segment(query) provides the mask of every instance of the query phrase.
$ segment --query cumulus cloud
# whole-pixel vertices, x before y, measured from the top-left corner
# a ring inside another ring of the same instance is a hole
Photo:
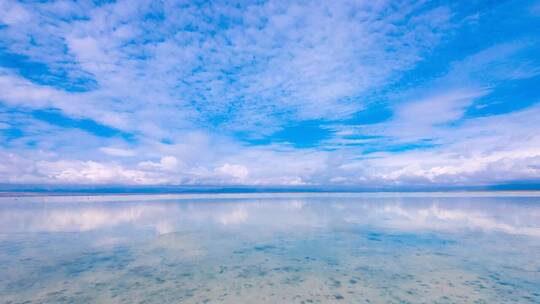
[[[161,158],[159,162],[146,161],[138,164],[139,167],[147,169],[154,169],[168,171],[175,169],[179,165],[179,161],[173,156],[165,156]]]
[[[248,169],[244,166],[225,163],[225,164],[215,169],[219,173],[229,175],[240,180],[244,179],[248,177],[249,173]]]
[[[121,166],[114,164],[107,164],[90,161],[59,161],[53,162],[43,161],[36,164],[36,170],[49,180],[56,181],[63,183],[83,183],[87,182],[92,183],[127,183],[144,184],[153,181],[147,177],[145,173],[141,171],[125,169]]]

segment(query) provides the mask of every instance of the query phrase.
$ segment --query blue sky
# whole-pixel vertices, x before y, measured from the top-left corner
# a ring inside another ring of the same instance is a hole
[[[366,187],[389,186],[471,186],[513,183],[537,183],[540,179],[540,8],[540,1],[213,1],[87,1],[0,1],[0,183],[17,184],[240,185],[340,185]]]

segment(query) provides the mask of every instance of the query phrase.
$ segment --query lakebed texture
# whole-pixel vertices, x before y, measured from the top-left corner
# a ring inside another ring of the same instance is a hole
[[[0,208],[0,303],[540,303],[540,198],[533,194],[522,193],[515,195],[480,194],[438,195],[283,194],[129,197],[2,197]]]

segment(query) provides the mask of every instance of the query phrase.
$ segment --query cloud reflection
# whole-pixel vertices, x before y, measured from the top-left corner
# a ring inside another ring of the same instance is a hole
[[[123,227],[132,232],[143,231],[158,234],[205,229],[238,229],[248,231],[258,228],[263,228],[267,231],[293,231],[300,229],[328,228],[350,226],[365,226],[406,231],[416,231],[420,230],[454,232],[466,231],[497,232],[516,235],[540,237],[540,205],[536,203],[537,198],[442,197],[351,197],[331,196],[288,197],[239,198],[225,201],[217,200],[180,200],[163,198],[162,200],[113,202],[101,201],[85,204],[64,202],[44,203],[16,202],[0,204],[0,230],[3,234],[29,232],[85,232],[103,230],[119,230]]]
[[[238,224],[243,222],[247,220],[249,216],[245,209],[238,209],[228,213],[222,214],[217,217],[217,218],[220,223],[224,225],[233,224]]]

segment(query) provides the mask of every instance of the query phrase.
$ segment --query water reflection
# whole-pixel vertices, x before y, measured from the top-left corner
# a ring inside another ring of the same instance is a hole
[[[275,195],[124,197],[69,197],[1,198],[0,206],[0,303],[333,303],[540,303],[540,260],[540,199],[534,195],[503,196],[483,195],[323,195]]]
[[[318,197],[267,197],[260,199],[246,198],[228,199],[224,202],[200,199],[167,199],[151,198],[145,201],[103,200],[103,197],[93,203],[81,204],[88,200],[73,196],[69,202],[50,202],[44,203],[38,198],[30,198],[16,201],[5,199],[0,204],[0,232],[6,233],[21,232],[80,232],[114,228],[121,225],[129,225],[131,229],[150,229],[161,234],[209,225],[217,229],[233,226],[237,228],[257,226],[270,230],[304,229],[340,226],[351,224],[407,231],[426,230],[438,230],[448,232],[456,232],[468,229],[540,237],[540,199],[533,197],[447,197],[443,198],[433,197],[347,197],[342,195],[335,197],[330,196]]]

